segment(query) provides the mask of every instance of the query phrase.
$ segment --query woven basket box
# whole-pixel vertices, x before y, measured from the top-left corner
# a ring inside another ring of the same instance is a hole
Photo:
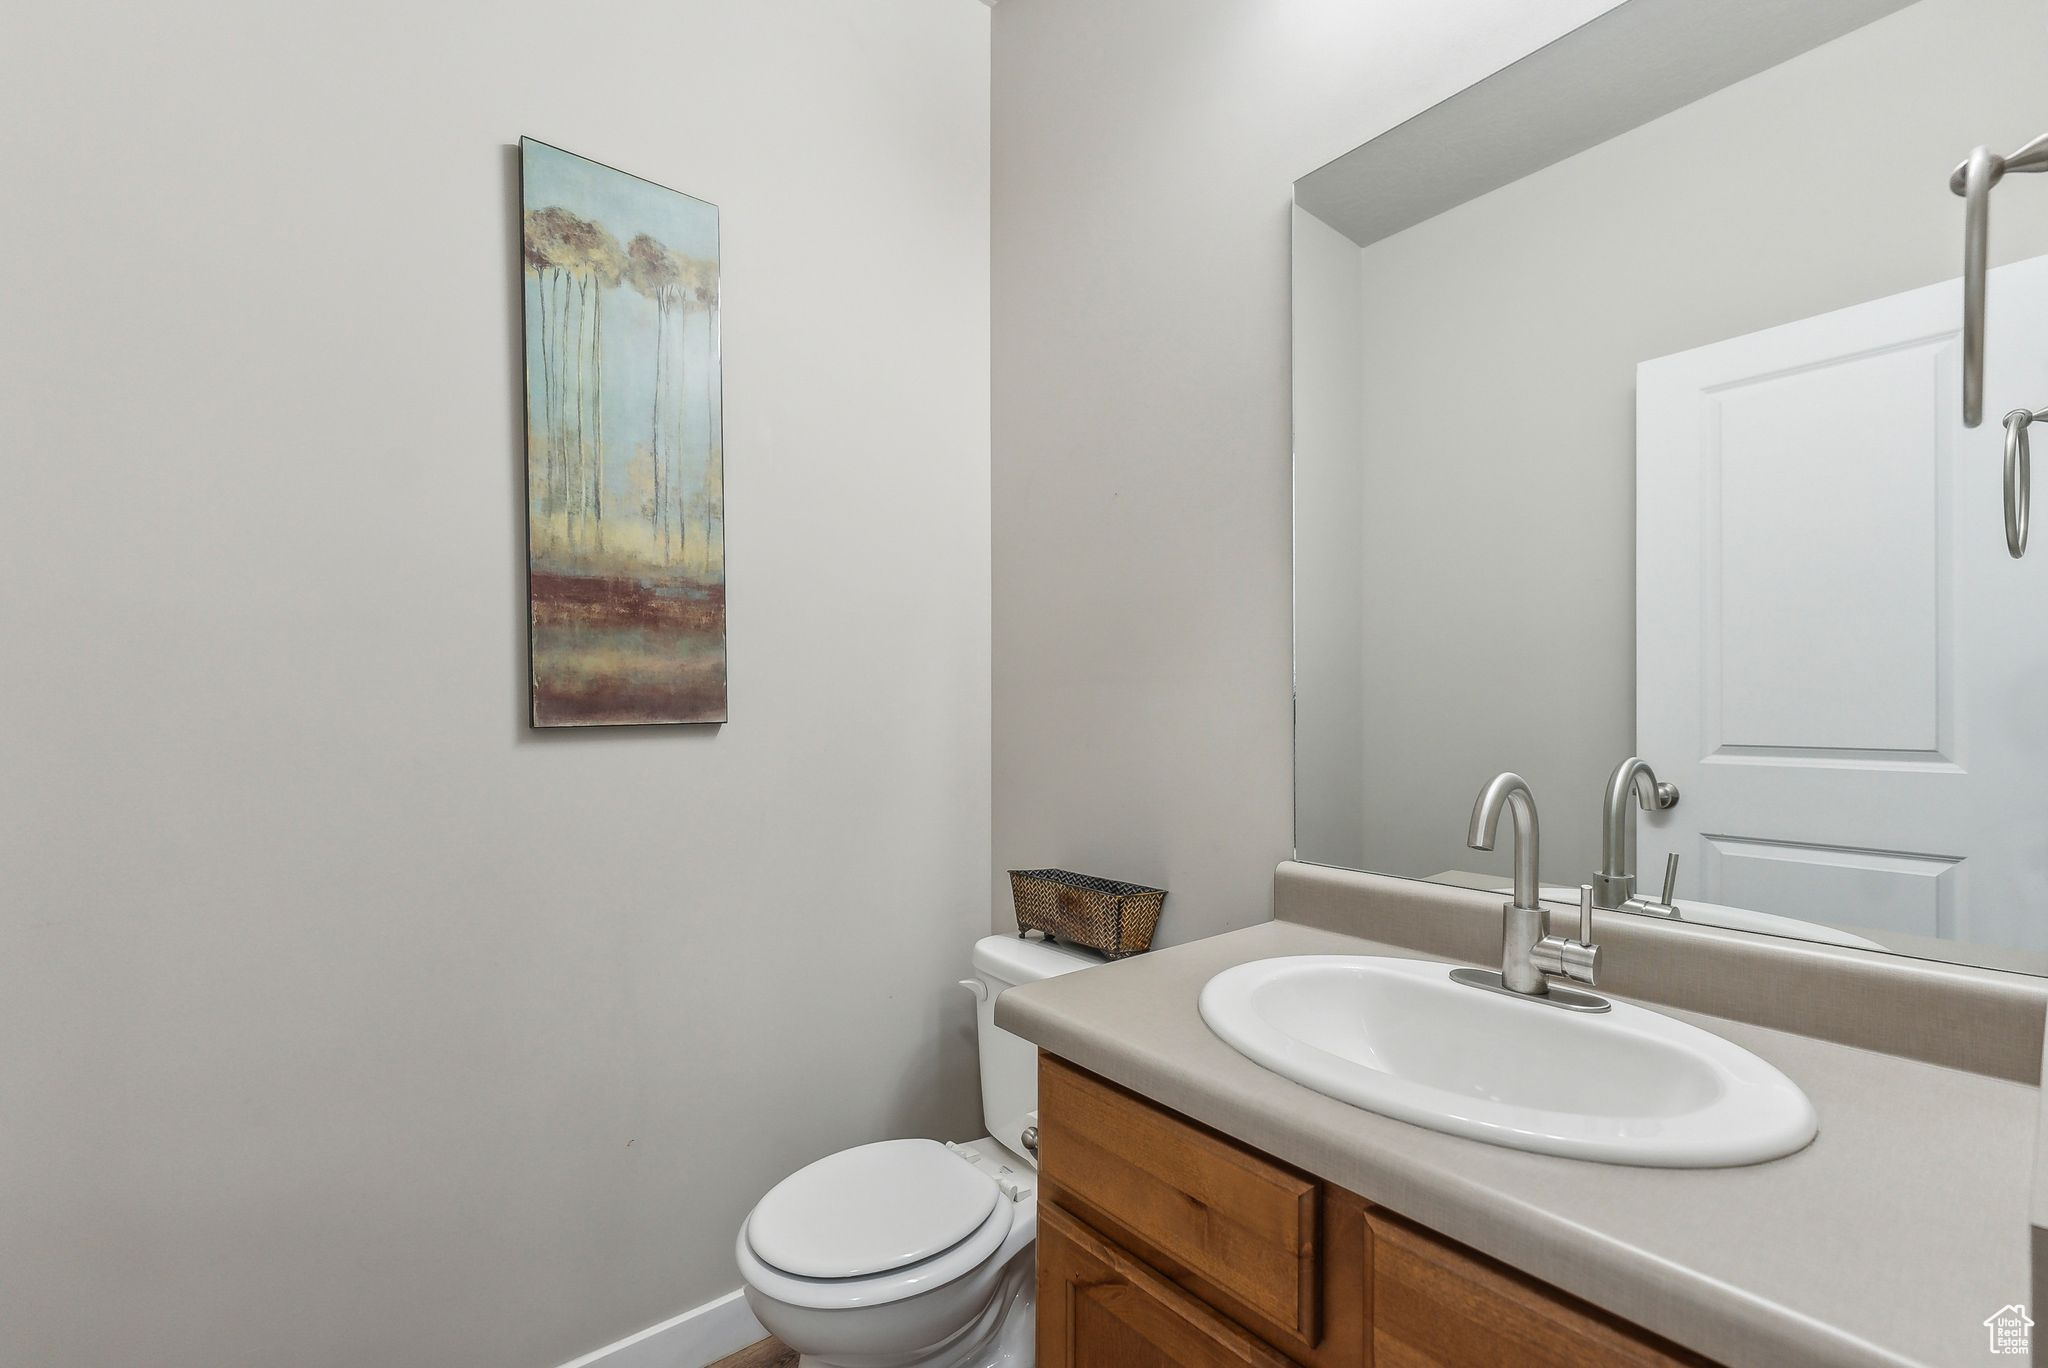
[[[1068,943],[1093,949],[1114,960],[1148,950],[1161,914],[1166,891],[1057,869],[1009,870],[1017,921],[1020,931],[1036,930]]]

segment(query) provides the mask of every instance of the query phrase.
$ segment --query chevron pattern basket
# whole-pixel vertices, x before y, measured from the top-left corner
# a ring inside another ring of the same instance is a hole
[[[1148,950],[1160,918],[1166,891],[1057,869],[1009,870],[1019,932],[1035,930],[1068,943],[1093,949],[1114,960]]]

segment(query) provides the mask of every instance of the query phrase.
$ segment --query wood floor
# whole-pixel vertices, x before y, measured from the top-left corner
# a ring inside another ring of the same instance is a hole
[[[709,1368],[794,1368],[798,1361],[798,1353],[771,1337],[716,1362]]]

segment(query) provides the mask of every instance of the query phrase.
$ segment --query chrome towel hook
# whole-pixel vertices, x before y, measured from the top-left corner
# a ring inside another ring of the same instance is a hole
[[[2041,135],[2007,157],[2001,157],[1980,146],[1950,175],[1951,192],[1964,198],[1966,209],[1964,274],[1963,383],[1964,427],[1977,428],[1982,420],[1984,376],[1985,282],[1987,265],[1989,193],[2007,173],[2048,171],[2048,134]]]
[[[2010,556],[2017,560],[2024,556],[2028,541],[2030,501],[2030,444],[2028,430],[2034,422],[2048,422],[2048,409],[2037,411],[2019,409],[2008,413],[2003,420],[2005,429],[2004,496],[2006,542]]]

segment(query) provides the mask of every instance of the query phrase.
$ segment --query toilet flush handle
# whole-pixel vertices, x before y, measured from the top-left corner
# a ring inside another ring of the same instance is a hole
[[[959,986],[967,989],[980,1001],[985,1001],[987,996],[986,984],[982,980],[976,979],[959,980]]]

